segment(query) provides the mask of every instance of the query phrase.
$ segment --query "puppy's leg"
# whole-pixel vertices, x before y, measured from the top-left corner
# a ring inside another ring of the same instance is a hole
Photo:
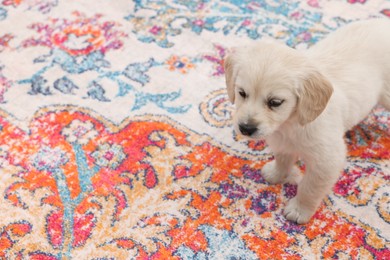
[[[272,184],[277,184],[281,183],[288,182],[295,184],[299,182],[300,178],[300,172],[298,168],[293,164],[297,161],[297,157],[295,155],[287,154],[275,154],[275,160],[267,163],[262,169],[262,175],[266,181]]]
[[[326,195],[331,192],[332,188],[337,180],[344,166],[345,158],[345,146],[343,142],[340,144],[335,146],[333,152],[331,149],[327,154],[321,153],[317,153],[313,159],[313,157],[306,161],[306,173],[301,182],[299,183],[296,197],[290,200],[284,210],[284,214],[287,219],[301,224],[307,223],[314,214]]]

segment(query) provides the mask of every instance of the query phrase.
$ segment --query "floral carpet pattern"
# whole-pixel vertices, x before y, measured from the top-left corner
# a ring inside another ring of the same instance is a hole
[[[223,61],[230,48],[264,38],[273,38],[299,49],[308,48],[330,32],[349,22],[374,17],[390,18],[390,0],[285,1],[273,0],[136,0],[132,1],[120,0],[0,0],[0,259],[323,259],[390,259],[390,112],[378,106],[364,121],[346,134],[345,139],[349,149],[348,162],[335,187],[308,225],[298,225],[287,221],[282,214],[283,206],[297,193],[294,185],[269,185],[261,176],[262,166],[273,158],[265,143],[244,140],[235,134],[230,121],[232,110],[225,89]]]

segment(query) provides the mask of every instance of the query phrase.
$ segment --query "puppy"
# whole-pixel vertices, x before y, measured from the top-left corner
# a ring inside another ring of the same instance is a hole
[[[374,106],[378,103],[390,110],[390,20],[376,19],[352,23],[332,33],[326,38],[307,50],[299,51],[277,43],[262,41],[256,43],[252,46],[239,47],[225,59],[226,86],[229,98],[236,105],[233,119],[235,130],[251,139],[265,139],[274,154],[275,159],[263,166],[262,175],[271,184],[283,183],[292,180],[290,173],[298,183],[297,195],[289,201],[283,212],[287,219],[302,224],[308,222],[313,215],[323,199],[331,190],[338,178],[346,160],[346,147],[343,137],[346,131],[354,126],[367,116]],[[299,170],[294,165],[299,157],[306,165],[306,172],[300,183],[297,178]]]

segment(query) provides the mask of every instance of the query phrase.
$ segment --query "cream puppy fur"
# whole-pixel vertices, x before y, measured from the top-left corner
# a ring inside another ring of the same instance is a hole
[[[365,118],[378,102],[390,111],[390,20],[377,19],[352,23],[332,33],[326,38],[307,50],[299,51],[277,43],[262,41],[256,43],[252,46],[239,47],[225,59],[226,82],[229,98],[236,105],[233,120],[236,131],[252,139],[265,139],[276,159],[266,164],[262,170],[263,177],[271,184],[290,182],[295,179],[299,183],[296,197],[289,201],[283,212],[286,218],[301,224],[309,221],[324,198],[331,190],[343,169],[346,158],[346,146],[343,139],[344,133]],[[294,165],[299,157],[306,165],[306,173],[301,181],[297,180],[299,170]]]

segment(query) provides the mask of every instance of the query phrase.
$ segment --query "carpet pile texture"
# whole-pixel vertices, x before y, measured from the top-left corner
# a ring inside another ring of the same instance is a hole
[[[235,134],[231,122],[232,106],[229,102],[225,88],[223,60],[231,48],[265,38],[272,38],[298,49],[308,48],[337,28],[353,21],[376,17],[390,18],[390,1],[370,0],[307,1],[251,0],[137,0],[133,1],[119,0],[0,0],[0,259],[307,259],[390,259],[390,113],[379,106],[359,125],[345,135],[349,150],[347,164],[332,192],[325,200],[311,221],[305,225],[297,225],[286,220],[282,214],[283,207],[296,193],[296,185],[269,185],[261,176],[262,166],[273,158],[265,142],[246,141]]]

